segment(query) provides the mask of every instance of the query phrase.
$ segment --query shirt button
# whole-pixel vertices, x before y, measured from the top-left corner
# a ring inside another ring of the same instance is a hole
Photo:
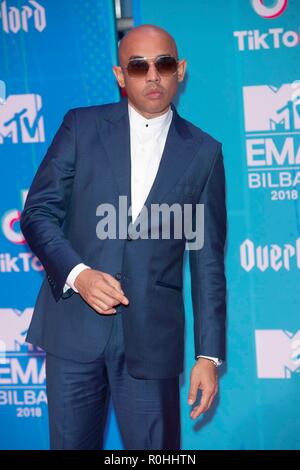
[[[118,272],[118,273],[115,274],[115,279],[120,280],[122,276],[122,274]]]

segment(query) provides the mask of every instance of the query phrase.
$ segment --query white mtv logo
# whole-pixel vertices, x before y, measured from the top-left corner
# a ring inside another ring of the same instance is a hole
[[[243,87],[244,114],[245,126],[246,132],[279,131],[291,131],[300,130],[300,101],[299,97],[295,97],[292,84],[284,84],[278,88],[266,85],[254,86],[247,86]]]
[[[10,95],[7,99],[5,103],[0,109],[0,144],[3,144],[7,140],[14,144],[19,142],[26,143],[45,142],[44,121],[42,114],[42,100],[40,95],[34,94],[23,94],[21,95]]]
[[[291,374],[294,372],[300,372],[300,330],[294,335],[288,331],[280,330],[256,330],[255,336],[256,340],[256,353],[258,376],[260,378],[291,378]]]
[[[21,347],[24,343],[26,335],[32,316],[33,312],[33,308],[27,308],[22,312],[19,310],[11,308],[0,308],[0,351],[4,353],[8,351],[20,351]]]

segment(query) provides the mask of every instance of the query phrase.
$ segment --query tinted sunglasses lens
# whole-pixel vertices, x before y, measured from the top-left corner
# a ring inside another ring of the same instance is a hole
[[[130,76],[139,77],[145,76],[148,72],[149,66],[146,60],[142,60],[141,59],[137,60],[130,60],[127,66],[127,71]]]
[[[161,57],[156,60],[155,64],[158,72],[162,75],[168,75],[175,74],[177,70],[177,60],[173,57]]]

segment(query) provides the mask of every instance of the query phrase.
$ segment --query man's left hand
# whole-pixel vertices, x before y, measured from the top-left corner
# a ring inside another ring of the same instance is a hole
[[[191,418],[195,419],[205,412],[209,409],[218,391],[218,380],[217,367],[209,359],[199,357],[192,369],[190,376],[190,387],[188,399],[188,404],[192,405],[195,401],[197,397],[198,388],[202,390],[202,396],[199,405],[194,407],[190,414]]]

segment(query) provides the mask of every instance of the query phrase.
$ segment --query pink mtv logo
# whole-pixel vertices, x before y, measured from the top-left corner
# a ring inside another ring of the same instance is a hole
[[[291,378],[292,373],[300,372],[300,330],[294,335],[286,330],[256,330],[255,334],[256,346],[256,353],[258,377],[263,378],[277,379],[280,378]]]
[[[30,143],[45,142],[44,121],[42,114],[42,100],[40,95],[32,94],[24,94],[22,95],[10,95],[0,109],[0,144],[7,142],[16,144],[19,143]]]

